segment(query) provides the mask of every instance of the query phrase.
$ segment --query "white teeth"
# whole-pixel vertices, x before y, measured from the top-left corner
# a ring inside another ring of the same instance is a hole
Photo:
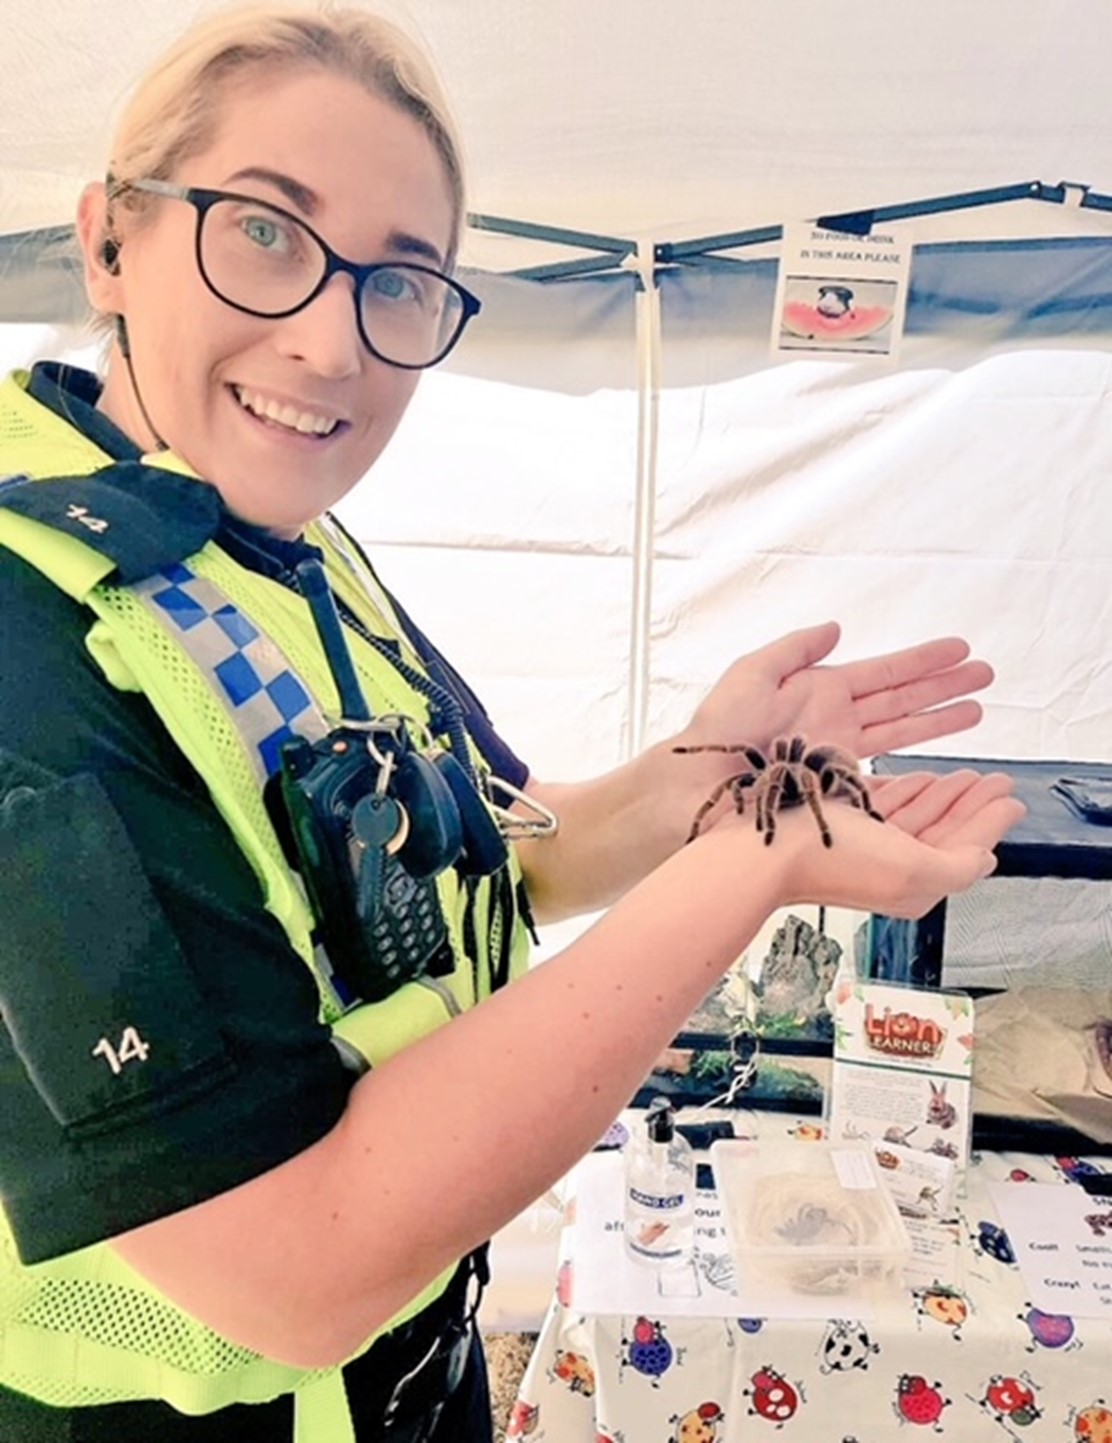
[[[300,412],[293,405],[283,404],[237,387],[233,389],[241,405],[255,415],[298,433],[325,436],[331,433],[338,424],[337,420],[314,413]]]

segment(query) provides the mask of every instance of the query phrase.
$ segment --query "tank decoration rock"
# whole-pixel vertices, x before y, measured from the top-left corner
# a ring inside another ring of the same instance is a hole
[[[842,955],[841,945],[800,917],[790,914],[774,934],[770,949],[752,986],[755,1005],[754,1023],[757,1031],[766,1035],[785,1034],[821,1035],[831,1031],[831,1023],[826,1000]]]

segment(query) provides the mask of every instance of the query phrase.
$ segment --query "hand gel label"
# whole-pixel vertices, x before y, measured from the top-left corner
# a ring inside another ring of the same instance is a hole
[[[629,1200],[641,1206],[655,1210],[675,1210],[683,1207],[686,1200],[684,1193],[677,1193],[662,1196],[644,1192],[632,1185],[629,1189]]]

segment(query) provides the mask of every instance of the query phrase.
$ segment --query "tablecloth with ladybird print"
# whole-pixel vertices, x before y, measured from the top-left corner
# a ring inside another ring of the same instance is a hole
[[[1112,1158],[1045,1158],[1022,1154],[974,1154],[955,1220],[960,1266],[955,1281],[921,1277],[864,1318],[690,1317],[651,1308],[642,1313],[585,1313],[575,1308],[575,1228],[564,1226],[555,1292],[508,1423],[506,1438],[539,1443],[873,1443],[946,1436],[954,1443],[1112,1443],[1112,1322],[1035,1308],[990,1195],[990,1183],[1008,1179],[1077,1187],[1082,1172],[1112,1171]],[[806,1135],[815,1125],[785,1116],[745,1114],[758,1136]]]

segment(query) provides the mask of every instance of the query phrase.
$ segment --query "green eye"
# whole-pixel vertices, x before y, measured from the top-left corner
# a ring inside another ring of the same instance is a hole
[[[288,249],[288,245],[283,247],[284,236],[280,227],[274,219],[261,215],[245,216],[241,223],[244,232],[248,239],[261,248],[271,250],[284,248]]]
[[[385,300],[395,301],[416,298],[416,289],[411,280],[398,270],[382,270],[374,273],[368,280],[376,297]]]

